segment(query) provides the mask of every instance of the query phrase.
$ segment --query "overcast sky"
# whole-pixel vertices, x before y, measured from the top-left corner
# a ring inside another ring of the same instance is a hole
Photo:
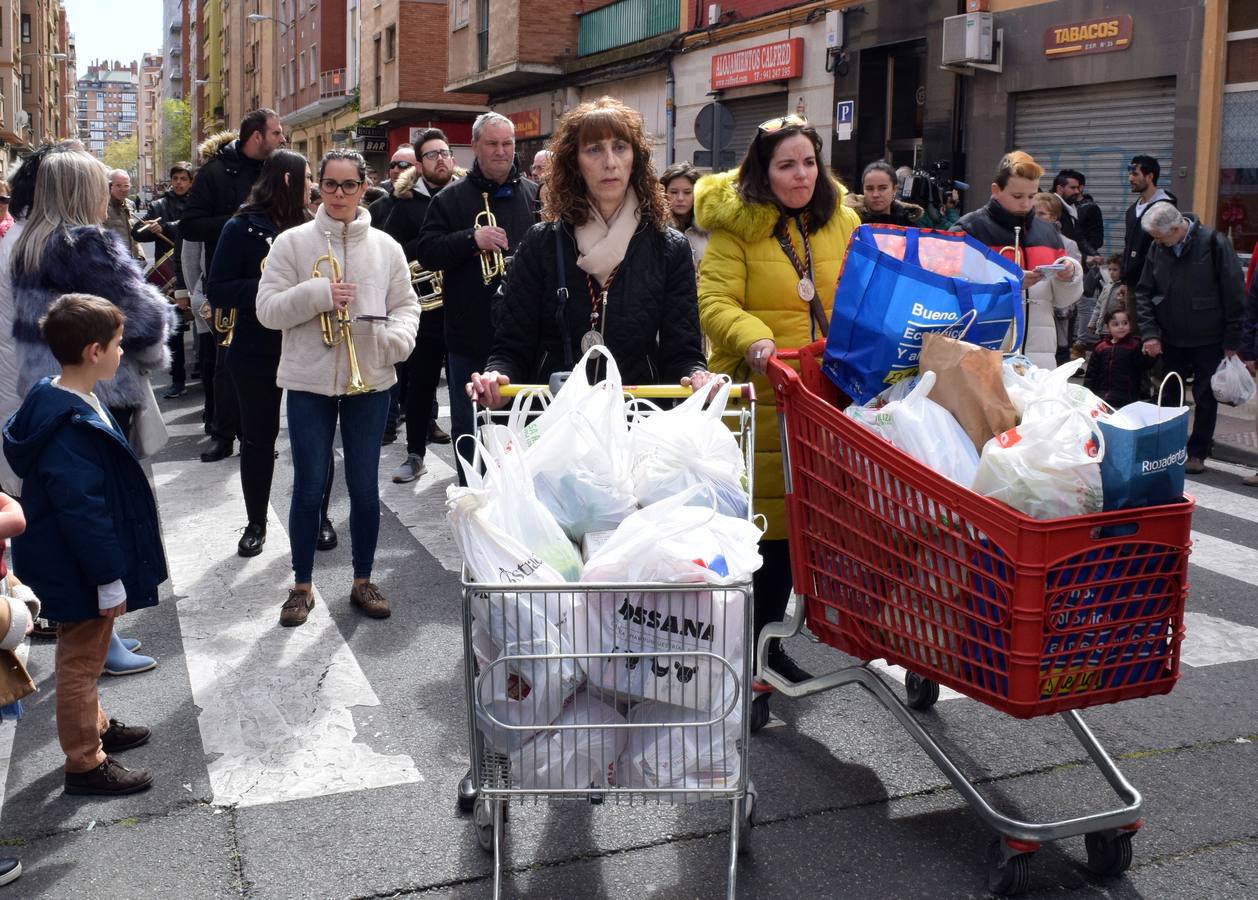
[[[67,16],[70,31],[75,35],[78,75],[85,76],[87,66],[96,59],[106,59],[129,63],[133,60],[140,62],[145,52],[160,52],[163,40],[162,27],[162,0],[126,0],[120,3],[109,0],[62,0]]]

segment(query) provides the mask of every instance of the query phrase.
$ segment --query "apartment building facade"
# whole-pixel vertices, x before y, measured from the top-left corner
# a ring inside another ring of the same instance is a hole
[[[137,134],[140,78],[139,65],[135,60],[126,65],[118,61],[98,60],[88,65],[86,76],[78,80],[77,89],[79,135],[89,152],[103,160],[105,145]]]
[[[142,197],[152,197],[156,195],[159,184],[165,180],[159,166],[161,143],[161,108],[163,85],[162,68],[163,58],[157,54],[146,53],[141,61],[137,99],[138,112],[137,127],[137,181],[134,187]]]

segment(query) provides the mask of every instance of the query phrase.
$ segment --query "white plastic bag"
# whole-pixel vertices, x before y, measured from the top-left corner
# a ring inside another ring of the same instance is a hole
[[[617,397],[622,396],[622,381],[618,367],[608,349],[598,344],[584,354],[572,370],[567,380],[554,397],[547,400],[544,391],[521,391],[515,397],[508,418],[508,426],[522,438],[526,446],[534,445],[552,427],[565,422],[570,412],[585,408],[599,386],[588,381],[589,363],[601,355],[606,361],[606,378],[598,384],[611,384]],[[541,413],[534,412],[540,407]]]
[[[596,726],[615,724],[622,725],[627,721],[616,709],[583,691],[579,691],[567,701],[561,714],[552,725],[557,726],[581,726],[575,729],[547,730],[525,743],[511,755],[511,773],[513,786],[529,790],[544,790],[589,787],[596,790],[606,788],[614,783],[615,766],[628,741],[628,730],[623,728],[600,728]]]
[[[1086,364],[1084,359],[1072,360],[1051,370],[1036,367],[1028,361],[1025,366],[1015,361],[1023,358],[1016,357],[1006,361],[1002,372],[1002,379],[1016,411],[1023,420],[1029,415],[1052,414],[1060,409],[1052,406],[1036,406],[1038,400],[1057,400],[1094,418],[1112,413],[1114,409],[1086,387],[1069,381]]]
[[[579,552],[546,506],[537,498],[522,443],[507,426],[491,424],[482,426],[475,440],[477,458],[487,468],[484,476],[478,474],[474,464],[459,456],[469,489],[481,492],[488,519],[558,573],[566,582],[579,579],[582,560]]]
[[[585,582],[644,582],[728,584],[747,580],[762,563],[758,547],[761,530],[746,520],[720,514],[711,508],[713,501],[711,490],[704,485],[695,485],[667,499],[638,510],[621,522],[611,537],[584,564],[581,580]],[[706,501],[708,507],[687,505]]]
[[[1100,465],[1104,455],[1104,441],[1095,418],[1061,400],[1042,400],[1033,404],[1019,426],[993,438],[984,446],[973,487],[976,492],[992,497],[1036,519],[1051,519],[1101,511],[1103,503],[1102,479]],[[1041,405],[1052,406],[1051,410],[1036,409]]]
[[[745,460],[734,436],[722,419],[731,389],[727,378],[711,402],[704,408],[708,389],[697,391],[677,406],[668,410],[652,409],[649,415],[634,418],[630,433],[633,487],[639,505],[646,506],[672,496],[694,484],[708,484],[715,493],[717,511],[746,519],[749,505]]]
[[[697,710],[720,710],[737,692],[737,678],[743,670],[745,625],[751,592],[718,590],[657,592],[608,592],[589,596],[589,626],[600,630],[590,637],[600,642],[589,651],[633,655],[587,659],[589,684],[608,697],[659,701]]]
[[[1256,389],[1254,381],[1240,357],[1235,355],[1229,357],[1225,357],[1211,378],[1211,386],[1215,399],[1220,403],[1233,406],[1243,405],[1255,396]]]
[[[965,431],[950,412],[932,400],[928,396],[936,381],[936,372],[928,371],[921,375],[913,389],[901,400],[893,400],[877,410],[851,404],[845,411],[848,416],[876,433],[930,468],[967,487],[972,483],[979,463],[978,453]]]
[[[616,768],[617,785],[632,789],[723,790],[737,787],[741,768],[742,724],[738,706],[714,725],[697,725],[684,723],[707,722],[721,717],[725,709],[711,713],[688,710],[653,701],[635,704],[628,717],[631,724],[659,723],[657,727],[632,728],[626,748]],[[674,802],[692,802],[702,799],[702,794],[682,793],[668,796]]]

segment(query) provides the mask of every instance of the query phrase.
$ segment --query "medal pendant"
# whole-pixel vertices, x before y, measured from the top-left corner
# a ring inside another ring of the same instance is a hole
[[[597,330],[590,330],[583,335],[580,341],[580,347],[583,354],[587,352],[594,346],[603,344],[603,337]]]
[[[801,300],[805,302],[811,302],[816,295],[816,290],[813,281],[809,278],[802,278],[797,285],[797,293]]]

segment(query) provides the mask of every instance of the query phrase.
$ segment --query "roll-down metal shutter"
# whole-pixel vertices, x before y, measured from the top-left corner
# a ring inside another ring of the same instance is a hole
[[[776,93],[723,102],[734,117],[734,130],[730,148],[733,152],[735,166],[741,162],[754,138],[758,126],[765,121],[788,114],[789,93]]]
[[[1125,227],[1124,218],[1127,207],[1134,201],[1127,182],[1127,166],[1133,155],[1144,154],[1157,158],[1161,166],[1160,186],[1165,187],[1171,183],[1175,97],[1175,79],[1161,78],[1022,93],[1015,96],[1014,147],[1030,153],[1045,169],[1042,189],[1050,190],[1053,176],[1062,168],[1078,169],[1087,177],[1085,191],[1093,196],[1105,216],[1105,254],[1121,251]]]

